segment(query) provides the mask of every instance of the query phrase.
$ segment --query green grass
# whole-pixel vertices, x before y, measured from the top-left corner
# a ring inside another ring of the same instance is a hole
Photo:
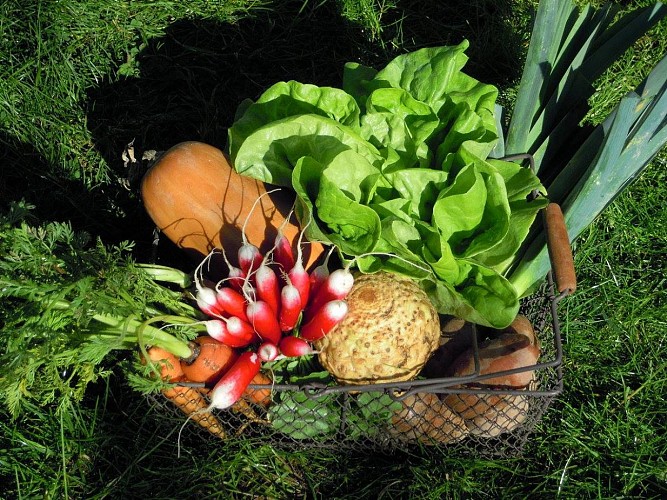
[[[548,411],[521,457],[491,461],[449,456],[446,451],[425,456],[375,456],[360,450],[352,454],[325,450],[288,452],[251,439],[219,443],[186,427],[178,456],[178,417],[130,391],[119,372],[92,388],[78,412],[58,416],[51,407],[37,407],[16,422],[0,417],[0,498],[175,498],[179,497],[354,498],[663,498],[667,492],[667,434],[663,417],[667,395],[667,257],[667,156],[663,153],[578,241],[574,250],[580,290],[561,304],[564,339],[565,391]],[[0,15],[0,203],[24,198],[34,203],[43,220],[67,220],[107,241],[135,239],[138,259],[146,258],[151,230],[136,193],[136,178],[122,165],[122,148],[133,139],[138,150],[162,149],[183,139],[198,139],[222,146],[236,106],[244,97],[254,97],[276,80],[292,78],[319,84],[339,85],[343,61],[354,60],[377,65],[395,54],[414,48],[471,39],[469,73],[500,86],[508,103],[520,75],[534,1],[488,2],[345,1],[123,2],[100,0],[61,2],[23,2],[3,1]],[[663,22],[621,59],[598,83],[589,120],[602,119],[621,95],[638,82],[667,50],[667,25]],[[121,187],[122,178],[128,178],[131,190]]]

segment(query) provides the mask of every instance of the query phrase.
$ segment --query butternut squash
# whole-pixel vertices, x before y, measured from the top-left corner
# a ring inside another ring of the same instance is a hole
[[[242,232],[245,222],[245,235],[248,241],[266,253],[272,246],[279,229],[282,225],[284,234],[295,246],[300,228],[290,220],[283,226],[294,201],[293,193],[284,188],[277,192],[265,194],[271,187],[249,177],[239,175],[232,167],[223,152],[213,146],[200,142],[190,141],[177,144],[164,153],[147,172],[142,180],[141,195],[147,213],[162,233],[196,260],[200,260],[214,248],[224,248],[231,261],[235,262],[237,252],[242,243]],[[305,267],[310,267],[323,252],[323,246],[317,243],[303,245]],[[250,213],[254,203],[263,194],[254,210]]]

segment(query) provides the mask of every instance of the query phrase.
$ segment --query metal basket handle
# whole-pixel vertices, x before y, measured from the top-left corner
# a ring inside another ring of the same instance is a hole
[[[544,211],[544,222],[546,230],[547,244],[551,262],[552,270],[557,289],[561,294],[570,295],[576,290],[577,282],[572,251],[563,213],[559,205],[553,202],[548,204]]]

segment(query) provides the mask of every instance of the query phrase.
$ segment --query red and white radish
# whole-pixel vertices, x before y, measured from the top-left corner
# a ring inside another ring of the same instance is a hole
[[[287,216],[283,224],[278,229],[271,252],[273,253],[273,261],[280,267],[282,272],[285,273],[293,267],[295,263],[295,258],[290,240],[284,235],[284,228],[286,224],[288,224],[293,214],[293,208]]]
[[[223,309],[218,306],[217,296],[215,290],[207,287],[199,286],[195,296],[196,303],[200,310],[209,316],[218,317],[222,316],[224,313]]]
[[[318,351],[315,351],[309,342],[302,338],[289,335],[282,338],[278,346],[281,354],[287,357],[296,357],[306,355],[314,354]]]
[[[210,252],[198,265],[194,272],[194,281],[196,289],[195,300],[200,310],[210,316],[219,317],[223,315],[223,311],[219,307],[217,303],[217,297],[215,289],[207,285],[210,283],[204,279],[202,271],[203,266],[209,262],[213,252]]]
[[[231,316],[235,316],[246,322],[249,322],[245,312],[247,304],[245,297],[238,291],[230,287],[224,286],[216,288],[216,307]]]
[[[308,321],[327,303],[336,300],[344,300],[354,285],[354,277],[347,267],[332,272],[320,286],[317,293],[308,305],[304,313],[304,319]]]
[[[233,317],[223,319],[230,334],[236,337],[246,339],[249,335],[254,339],[252,341],[258,340],[256,332],[252,325],[236,316],[231,316]]]
[[[310,277],[306,271],[303,264],[302,242],[303,232],[300,233],[298,242],[297,251],[297,255],[294,266],[289,270],[287,276],[288,282],[297,288],[301,299],[301,303],[303,307],[308,303],[310,291]]]
[[[257,270],[255,274],[255,289],[258,298],[268,304],[277,316],[280,308],[280,295],[281,293],[278,278],[275,272],[268,266],[266,262],[263,262]]]
[[[240,268],[232,264],[228,259],[225,251],[222,249],[223,256],[228,268],[228,276],[225,280],[235,291],[241,292],[247,280],[247,276],[245,272]]]
[[[258,354],[253,352],[248,351],[240,354],[238,358],[230,368],[225,373],[210,392],[210,409],[225,409],[230,407],[239,400],[255,376],[259,373],[261,366],[261,360]]]
[[[311,296],[316,296],[319,288],[330,275],[329,264],[328,264],[330,256],[335,248],[336,247],[332,246],[327,254],[323,263],[313,269],[310,274],[310,292]]]
[[[256,246],[249,243],[245,243],[239,248],[238,255],[239,267],[247,277],[248,276],[257,270],[260,266],[262,264],[263,258],[259,250]]]
[[[258,247],[255,245],[249,242],[246,236],[246,230],[248,222],[263,196],[267,195],[278,190],[271,190],[273,191],[268,191],[257,197],[250,210],[242,227],[242,232],[241,236],[242,240],[242,244],[239,248],[237,256],[238,255],[239,266],[248,277],[259,268],[264,259]]]
[[[308,303],[310,291],[310,278],[299,259],[296,263],[294,266],[288,273],[287,278],[289,283],[297,289],[300,297],[302,306]]]
[[[264,342],[258,347],[257,353],[262,361],[267,362],[274,361],[279,356],[280,352],[278,346],[271,342]]]
[[[334,328],[346,315],[348,311],[348,304],[343,300],[335,300],[327,303],[315,313],[311,319],[301,327],[300,332],[301,337],[308,341],[315,341],[322,338]]]
[[[277,317],[269,305],[265,302],[261,300],[257,300],[249,303],[246,309],[246,314],[250,321],[250,323],[261,339],[275,344],[279,343],[282,333]]]
[[[227,280],[230,286],[237,291],[241,292],[247,282],[247,275],[239,267],[235,267],[230,270]]]
[[[232,334],[224,321],[217,319],[204,321],[208,335],[220,342],[230,347],[237,348],[246,347],[258,339],[256,334],[251,328],[250,333],[244,333],[241,335]]]
[[[274,261],[286,272],[294,267],[295,263],[295,259],[289,239],[280,231],[279,232],[275,239],[273,255],[274,255]]]
[[[287,283],[281,290],[280,296],[281,300],[281,305],[279,315],[279,323],[282,332],[287,332],[293,330],[296,326],[302,311],[301,297],[297,288],[290,283]]]

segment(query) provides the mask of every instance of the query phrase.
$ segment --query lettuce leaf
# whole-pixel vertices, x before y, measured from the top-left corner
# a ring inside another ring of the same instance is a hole
[[[355,151],[372,163],[380,162],[381,156],[375,147],[348,127],[330,118],[314,114],[302,114],[288,117],[270,122],[251,133],[241,145],[236,153],[231,156],[235,169],[240,173],[278,186],[291,186],[292,172],[299,158],[310,156],[326,164],[332,161],[340,153],[347,150]]]

